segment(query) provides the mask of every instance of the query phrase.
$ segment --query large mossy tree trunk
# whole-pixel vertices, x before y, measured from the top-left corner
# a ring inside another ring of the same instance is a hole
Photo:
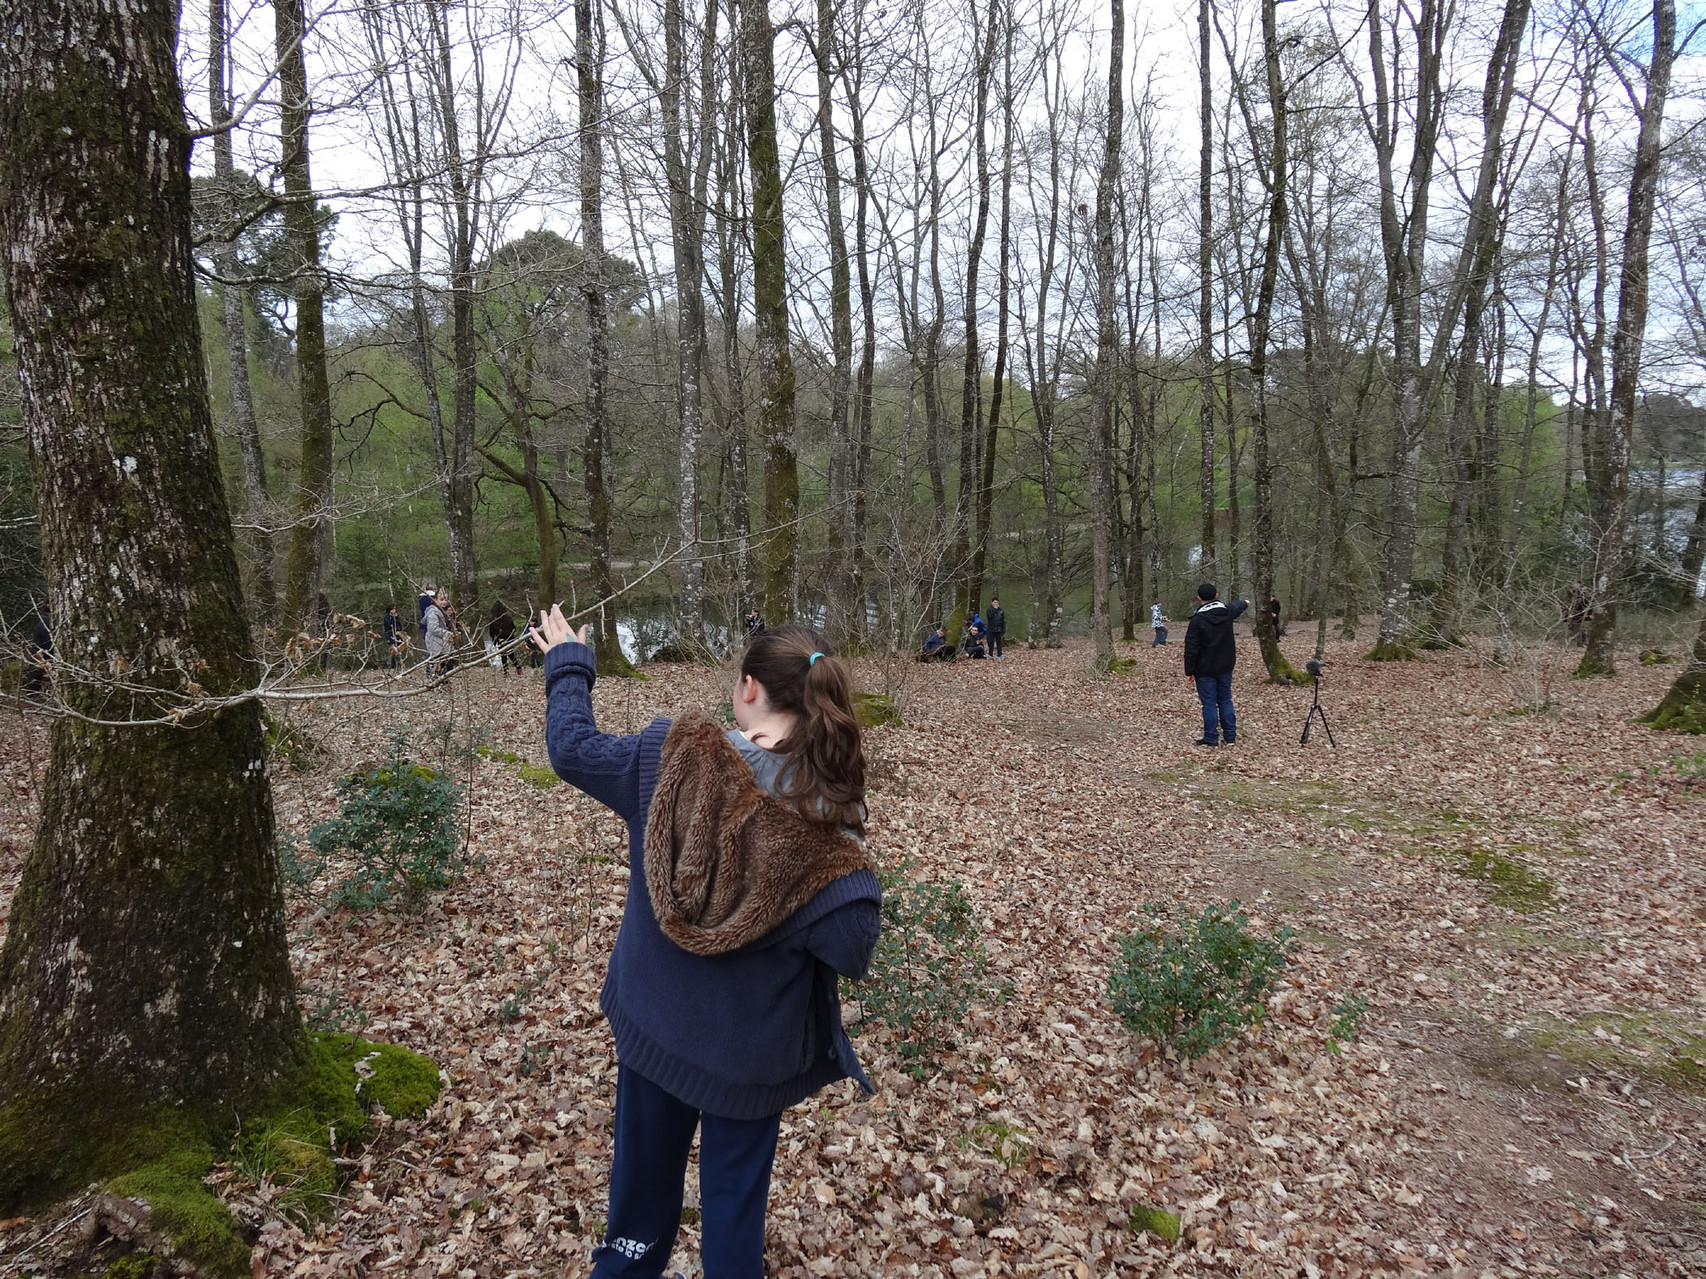
[[[78,621],[56,635],[65,715],[55,720],[39,825],[13,904],[0,966],[0,1204],[43,1198],[111,1167],[114,1149],[156,1108],[227,1118],[277,1077],[300,1035],[273,846],[273,817],[259,705],[252,700],[144,727],[114,722],[159,719],[199,695],[233,695],[257,677],[209,408],[192,270],[188,134],[174,61],[177,6],[164,0],[0,0],[0,229],[53,615]]]
[[[1703,613],[1689,664],[1675,682],[1659,706],[1643,718],[1655,728],[1706,734],[1706,612]]]
[[[283,223],[292,258],[300,428],[300,455],[297,482],[296,509],[287,562],[283,620],[287,636],[304,628],[321,589],[332,519],[333,436],[324,326],[324,291],[318,227],[309,160],[310,103],[303,46],[306,30],[303,0],[274,0],[281,115],[282,172],[285,197]]]
[[[798,535],[799,486],[795,421],[795,372],[791,356],[787,307],[782,183],[775,103],[774,34],[766,0],[741,0],[740,43],[748,157],[751,176],[751,229],[756,348],[760,382],[758,423],[765,445],[765,502],[764,617],[773,625],[793,618]]]

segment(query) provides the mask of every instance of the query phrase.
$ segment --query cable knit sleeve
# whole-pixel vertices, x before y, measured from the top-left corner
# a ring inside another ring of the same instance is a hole
[[[617,737],[597,730],[590,694],[596,678],[595,656],[589,647],[569,640],[553,647],[546,653],[545,674],[547,695],[546,740],[550,761],[557,775],[631,822],[641,815],[640,780],[641,736]]]

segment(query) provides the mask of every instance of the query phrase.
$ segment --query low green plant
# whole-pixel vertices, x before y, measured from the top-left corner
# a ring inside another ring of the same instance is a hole
[[[1368,1009],[1368,999],[1362,996],[1353,996],[1341,1001],[1334,1009],[1334,1019],[1331,1025],[1327,1045],[1330,1051],[1336,1054],[1341,1053],[1342,1042],[1354,1042],[1360,1032],[1361,1022]]]
[[[1265,1014],[1265,998],[1274,986],[1295,943],[1289,926],[1270,939],[1252,933],[1247,916],[1234,901],[1230,906],[1211,905],[1198,917],[1172,924],[1162,906],[1153,903],[1144,908],[1149,926],[1117,939],[1119,957],[1109,979],[1109,992],[1115,1008],[1129,1029],[1168,1044],[1189,1058],[1199,1058],[1249,1025],[1259,1025]]]
[[[967,1144],[976,1144],[991,1154],[1002,1167],[1010,1171],[1026,1163],[1033,1154],[1033,1142],[1030,1134],[1023,1129],[998,1120],[978,1125],[966,1137]]]
[[[1671,760],[1679,777],[1691,780],[1706,779],[1706,748],[1692,752],[1680,752],[1672,755]]]
[[[462,792],[447,774],[408,759],[406,736],[394,733],[385,763],[348,774],[335,785],[341,808],[336,817],[315,827],[308,838],[309,851],[324,861],[344,852],[356,857],[356,868],[340,883],[334,895],[336,904],[358,910],[369,909],[395,899],[410,907],[419,907],[429,892],[449,886],[465,867],[457,812]]]
[[[912,1073],[921,1077],[931,1060],[951,1046],[958,1027],[972,1003],[988,993],[985,978],[988,957],[981,938],[982,926],[965,888],[957,880],[922,880],[909,877],[909,863],[879,872],[883,890],[882,929],[869,976],[852,989],[867,1017],[884,1023],[893,1031]]]

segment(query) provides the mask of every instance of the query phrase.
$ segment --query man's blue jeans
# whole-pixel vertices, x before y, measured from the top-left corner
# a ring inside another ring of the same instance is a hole
[[[1230,671],[1222,674],[1210,676],[1198,675],[1195,680],[1203,717],[1203,742],[1217,746],[1223,732],[1226,743],[1235,743],[1237,733],[1235,716],[1231,693],[1233,676]]]
[[[1168,643],[1168,629],[1164,626],[1156,626],[1154,629],[1154,636],[1151,647],[1165,645]]]

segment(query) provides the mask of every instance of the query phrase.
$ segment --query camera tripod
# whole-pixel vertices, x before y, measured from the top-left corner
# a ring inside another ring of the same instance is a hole
[[[1319,699],[1320,671],[1312,671],[1314,694],[1312,704],[1308,713],[1300,740],[1300,746],[1307,745],[1314,721],[1318,717],[1328,737],[1330,745],[1336,749],[1336,742],[1325,709],[1321,705]],[[1311,661],[1310,666],[1318,665]]]

